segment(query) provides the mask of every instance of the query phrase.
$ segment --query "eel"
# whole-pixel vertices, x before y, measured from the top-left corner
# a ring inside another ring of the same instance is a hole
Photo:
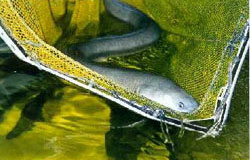
[[[132,69],[124,68],[115,68],[103,66],[88,62],[84,62],[80,60],[80,62],[83,62],[85,66],[102,75],[106,77],[124,88],[132,92],[145,97],[149,99],[167,107],[175,111],[185,113],[189,113],[198,108],[198,104],[191,95],[187,94],[185,90],[178,86],[172,81],[168,78],[149,73],[144,72]]]
[[[101,58],[106,58],[114,56],[122,56],[132,54],[136,51],[145,49],[153,44],[160,38],[161,30],[159,26],[149,17],[137,9],[125,3],[115,0],[103,0],[107,11],[116,18],[132,25],[136,30],[133,32],[121,35],[110,36],[95,38],[83,43],[76,43],[73,48],[77,54],[70,54],[74,59],[100,74],[115,82],[126,89],[130,91],[138,94],[174,110],[175,111],[185,113],[189,113],[197,109],[198,105],[194,98],[168,78],[152,74],[130,69],[105,67],[93,62]]]

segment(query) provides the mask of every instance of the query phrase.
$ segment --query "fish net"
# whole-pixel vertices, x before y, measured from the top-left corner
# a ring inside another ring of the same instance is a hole
[[[143,66],[144,63],[155,65],[154,59],[161,59],[160,55],[167,49],[170,53],[172,49],[161,47],[166,45],[175,46],[177,51],[172,54],[170,58],[162,63],[167,67],[163,75],[170,78],[183,88],[199,102],[200,106],[196,111],[188,114],[179,113],[147,99],[125,89],[101,75],[79,63],[59,50],[63,46],[76,42],[82,41],[99,34],[98,29],[102,27],[100,20],[104,11],[104,7],[102,1],[96,0],[91,1],[71,0],[54,1],[20,0],[0,0],[0,36],[15,54],[24,61],[64,79],[74,84],[84,88],[113,101],[129,109],[146,117],[156,120],[161,121],[190,130],[193,130],[214,135],[220,131],[225,122],[230,104],[231,96],[235,85],[233,82],[237,80],[237,72],[241,67],[240,63],[244,58],[247,51],[244,50],[248,45],[247,35],[248,27],[246,12],[244,7],[245,3],[234,2],[238,8],[226,8],[227,4],[213,4],[207,5],[205,1],[201,4],[187,0],[182,4],[165,0],[161,0],[156,2],[152,0],[126,0],[130,4],[137,7],[157,21],[162,28],[166,31],[165,41],[161,42],[149,50],[153,52],[162,52],[157,55],[152,54],[153,57],[143,57],[144,53],[126,58],[115,58],[108,60],[112,63],[122,66],[131,66],[151,71],[150,66]],[[195,121],[210,120],[214,120],[213,126],[202,126],[195,124]],[[225,12],[225,18],[218,17],[215,10],[209,10],[212,6],[219,10],[217,14]],[[205,12],[209,12],[212,18],[201,16]],[[190,12],[195,8],[197,9],[197,13]],[[158,8],[153,6],[158,2]],[[233,10],[238,10],[233,16]],[[229,17],[231,22],[228,22]]]

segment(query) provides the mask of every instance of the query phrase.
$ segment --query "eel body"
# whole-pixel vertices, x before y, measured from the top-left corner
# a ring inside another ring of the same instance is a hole
[[[127,23],[131,24],[136,30],[133,32],[121,35],[101,37],[92,39],[85,43],[77,44],[72,46],[73,50],[77,50],[81,54],[82,58],[91,60],[101,58],[105,58],[113,56],[117,56],[133,54],[135,51],[142,50],[146,48],[151,45],[158,40],[161,34],[161,30],[159,26],[153,20],[143,13],[137,9],[131,6],[116,0],[104,0],[105,7],[109,13],[118,19]]]
[[[113,56],[121,56],[130,54],[138,50],[142,50],[151,45],[159,39],[161,32],[160,27],[149,17],[137,9],[129,5],[117,0],[104,0],[105,6],[108,12],[118,19],[130,24],[136,29],[134,32],[121,35],[95,38],[85,43],[77,44],[75,48],[79,54],[74,58],[88,67],[111,80],[130,91],[138,94],[172,109],[179,112],[188,113],[194,111],[198,106],[198,104],[191,95],[187,94],[183,89],[179,87],[173,82],[165,77],[163,77],[147,73],[129,69],[114,68],[101,66],[95,63],[91,63],[88,61],[94,61],[99,58],[105,58]]]
[[[185,90],[178,86],[172,81],[168,78],[156,75],[135,70],[132,69],[116,68],[107,67],[94,64],[92,63],[84,62],[83,61],[84,65],[100,74],[115,82],[124,88],[130,91],[138,94],[156,102],[172,109],[176,111],[184,113],[188,113],[194,111],[198,107],[197,103],[191,95],[187,94]]]

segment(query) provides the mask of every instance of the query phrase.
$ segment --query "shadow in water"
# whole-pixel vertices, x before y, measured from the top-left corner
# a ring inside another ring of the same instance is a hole
[[[6,93],[2,93],[0,89],[0,95],[3,94],[1,101],[0,119],[0,123],[4,118],[3,116],[5,112],[12,109],[16,103],[21,104],[17,107],[21,109],[21,115],[15,126],[6,136],[7,139],[15,138],[19,136],[24,132],[32,129],[34,122],[43,121],[42,113],[42,109],[43,105],[47,100],[52,98],[55,99],[60,98],[61,95],[54,96],[54,91],[58,88],[63,86],[61,82],[56,79],[58,78],[53,77],[49,77],[44,74],[40,72],[39,75],[36,70],[29,72],[34,74],[32,75],[25,71],[20,74],[18,70],[12,74],[9,73],[6,77],[5,75],[0,82],[0,86],[2,90],[6,90]],[[1,68],[9,68],[2,65]],[[13,71],[14,68],[8,70],[9,71]],[[7,69],[6,72],[7,73]]]
[[[31,99],[31,101],[27,103],[22,111],[21,116],[16,125],[6,136],[7,139],[10,139],[15,138],[22,134],[23,132],[31,130],[34,125],[32,124],[36,121],[43,121],[42,113],[42,109],[43,105],[46,101],[53,93],[53,91],[52,90],[46,91],[48,90],[40,92],[37,96],[36,96]]]
[[[33,96],[29,101],[27,104],[26,103],[23,109],[22,108],[21,116],[16,125],[6,136],[7,139],[10,139],[15,138],[21,135],[23,132],[31,130],[34,125],[35,122],[43,122],[44,120],[42,113],[43,106],[47,100],[48,101],[50,99],[60,99],[62,95],[61,94],[56,96],[54,96],[54,94],[55,90],[63,86],[60,82],[56,81],[58,82],[53,83],[53,80],[49,80],[50,78],[46,77],[43,82],[42,82],[39,84],[44,84],[44,87],[39,88],[42,90],[37,91],[37,95]],[[46,78],[46,82],[45,80]]]
[[[39,72],[39,70],[34,67],[30,67],[30,65],[25,63],[21,61],[16,57],[12,54],[6,54],[2,55],[1,53],[0,58],[0,123],[3,119],[3,113],[12,108],[13,104],[22,99],[25,101],[38,92],[40,88],[39,84],[43,76]]]
[[[111,108],[111,129],[107,132],[105,136],[105,140],[106,152],[108,156],[118,160],[128,160],[126,159],[132,160],[149,158],[153,158],[168,159],[174,160],[176,159],[173,153],[173,149],[171,145],[164,143],[164,136],[161,131],[159,123],[149,120],[145,120],[145,123],[136,126],[123,128],[120,126],[127,126],[136,122],[141,121],[143,117],[131,112],[130,111],[115,104],[111,102],[107,102]],[[175,134],[178,133],[178,130],[170,130],[171,134]]]

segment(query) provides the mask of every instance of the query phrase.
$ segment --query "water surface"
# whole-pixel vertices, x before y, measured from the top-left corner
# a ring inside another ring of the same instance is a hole
[[[120,106],[74,86],[54,76],[39,70],[18,60],[14,55],[2,54],[0,58],[0,160],[57,160],[61,159],[72,160],[90,159],[145,160],[149,159],[166,160],[247,160],[249,153],[249,136],[248,132],[249,120],[248,78],[249,66],[248,58],[245,62],[233,98],[228,122],[221,135],[215,138],[210,137],[197,141],[201,135],[193,132],[185,132],[184,136],[180,136],[180,129],[170,126],[170,135],[172,143],[164,143],[165,138],[161,131],[159,123],[145,119]],[[180,56],[189,57],[193,54],[211,52],[220,55],[234,28],[241,13],[239,9],[246,3],[242,1],[229,1],[205,0],[201,2],[196,2],[187,0],[183,3],[164,0],[158,0],[159,5],[155,5],[154,1],[144,0],[144,5],[150,8],[146,12],[151,14],[164,30],[161,40],[152,47],[141,53],[125,58],[113,58],[108,61],[113,65],[141,69],[174,79],[180,76],[192,76],[181,71],[177,74],[173,74],[170,69],[187,60]],[[109,28],[107,24],[103,23],[103,34],[128,32],[127,27],[112,19],[113,27]],[[195,79],[189,78],[192,86],[196,86],[198,91],[203,89],[196,85],[202,80],[202,76]],[[167,10],[170,14],[163,14],[158,10]],[[186,65],[191,67],[194,62],[190,60]],[[129,125],[137,122],[142,122],[135,126]],[[205,66],[206,61],[202,61],[201,66]],[[108,17],[102,14],[104,20]],[[212,70],[208,65],[206,70]],[[197,67],[196,74],[200,72]],[[208,58],[201,56],[206,60]],[[205,75],[208,73],[200,73]]]
[[[185,132],[184,137],[179,137],[179,129],[171,127],[170,132],[172,140],[174,145],[164,143],[164,136],[161,131],[159,123],[148,120],[135,127],[129,128],[123,128],[123,127],[134,123],[144,119],[144,118],[129,111],[116,104],[115,104],[81,89],[66,84],[59,79],[44,72],[38,70],[20,61],[12,55],[2,55],[0,58],[0,98],[0,150],[1,160],[36,160],[44,159],[48,160],[57,159],[127,159],[168,159],[172,160],[176,159],[187,160],[229,160],[248,159],[248,139],[249,141],[248,128],[249,124],[248,119],[248,86],[248,71],[249,64],[247,60],[245,61],[235,93],[233,97],[230,116],[226,126],[220,136],[213,138],[206,138],[196,142],[196,139],[201,135],[191,132]]]

